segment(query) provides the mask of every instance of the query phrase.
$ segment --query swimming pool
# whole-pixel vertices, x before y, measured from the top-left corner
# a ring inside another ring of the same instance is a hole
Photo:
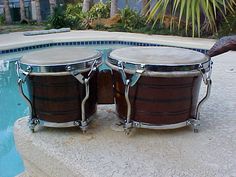
[[[29,111],[27,105],[23,99],[20,95],[18,91],[17,81],[17,77],[15,69],[15,61],[27,51],[23,51],[25,52],[0,55],[0,177],[12,177],[24,171],[24,166],[20,156],[17,151],[15,146],[13,134],[13,126],[15,121],[19,118],[28,115]],[[106,59],[107,53],[113,49],[123,47],[126,45],[116,45],[110,46],[102,45],[100,46],[85,46],[90,48],[94,48],[102,51],[103,55],[103,59]],[[40,50],[39,48],[35,50]]]

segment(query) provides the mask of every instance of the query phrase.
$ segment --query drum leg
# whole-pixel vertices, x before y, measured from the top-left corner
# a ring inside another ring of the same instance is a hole
[[[207,90],[205,95],[202,99],[198,104],[196,110],[195,119],[191,119],[190,122],[190,123],[193,127],[193,129],[194,133],[198,133],[200,125],[200,110],[205,101],[209,98],[210,95],[212,82],[211,77],[212,66],[210,66],[210,70],[207,74],[204,70],[201,70],[201,72],[204,84],[207,86]]]
[[[124,64],[121,62],[119,62],[118,65],[122,80],[125,86],[125,98],[127,105],[127,111],[126,120],[124,124],[124,131],[126,135],[129,135],[131,131],[131,130],[134,126],[133,127],[133,122],[131,120],[131,104],[129,98],[129,88],[135,85],[141,76],[144,71],[144,65],[139,66],[142,68],[136,70],[134,74],[133,74],[131,78],[127,78],[126,74],[124,70]]]
[[[125,87],[125,97],[127,105],[127,115],[126,120],[124,124],[124,130],[126,135],[127,135],[131,132],[131,128],[133,128],[133,127],[132,123],[130,119],[131,113],[131,104],[129,98],[129,90],[130,86],[129,84],[130,80],[126,80]]]
[[[86,133],[88,126],[88,125],[85,115],[85,104],[86,102],[89,97],[89,79],[84,79],[85,88],[86,94],[83,100],[82,99],[81,107],[82,121],[81,119],[80,127],[83,133]]]
[[[86,119],[85,110],[85,106],[87,99],[88,101],[89,95],[89,81],[92,76],[93,78],[93,75],[97,69],[96,65],[97,63],[97,62],[95,59],[88,74],[87,78],[84,77],[80,72],[76,70],[72,70],[70,66],[67,67],[67,69],[80,83],[85,85],[85,90],[86,94],[83,100],[82,99],[81,108],[81,114],[82,120],[77,122],[76,120],[75,124],[78,124],[81,129],[83,133],[86,133],[88,126],[88,119]]]
[[[18,80],[18,85],[19,91],[22,96],[26,101],[29,107],[29,116],[28,125],[32,133],[34,133],[35,127],[35,126],[39,124],[39,120],[33,117],[36,115],[34,113],[32,104],[28,97],[24,94],[23,88],[22,85],[24,82],[25,81],[20,78]]]

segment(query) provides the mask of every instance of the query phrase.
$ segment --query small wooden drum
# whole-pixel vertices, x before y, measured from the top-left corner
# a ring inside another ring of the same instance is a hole
[[[95,50],[85,48],[71,47],[65,48],[51,48],[29,53],[22,57],[17,64],[17,71],[19,78],[18,82],[21,93],[28,102],[31,109],[30,124],[32,131],[37,124],[50,127],[63,127],[80,126],[83,131],[85,131],[88,123],[92,118],[93,114],[96,112],[97,88],[97,67],[102,64],[101,54]],[[27,98],[23,91],[22,85],[25,81],[27,84],[29,94],[29,98]]]
[[[201,53],[190,50],[180,48],[162,47],[131,47],[114,50],[110,54],[107,63],[113,70],[114,76],[114,84],[116,109],[119,117],[124,121],[124,128],[128,133],[132,127],[142,128],[167,129],[182,127],[190,124],[194,126],[194,130],[197,131],[199,124],[199,108],[209,95],[211,82],[210,77],[211,65],[212,63],[210,58]],[[202,77],[207,87],[207,92],[205,97],[198,103],[198,96]]]

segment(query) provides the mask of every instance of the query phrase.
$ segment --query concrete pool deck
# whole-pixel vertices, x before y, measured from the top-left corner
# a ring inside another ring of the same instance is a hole
[[[49,34],[45,35],[25,36],[24,37],[23,32],[19,32],[6,34],[0,34],[0,50],[10,49],[20,47],[32,45],[49,43],[54,42],[76,41],[91,40],[122,40],[138,42],[158,43],[158,44],[174,46],[180,46],[184,47],[193,48],[208,49],[214,44],[215,40],[211,39],[194,38],[186,37],[171,36],[159,35],[150,35],[133,33],[115,32],[98,31],[88,30],[84,30],[86,31],[80,30],[82,31],[74,31],[62,33]]]
[[[115,112],[114,105],[106,105],[98,107],[97,119],[92,122],[87,134],[83,134],[78,128],[58,129],[48,128],[41,128],[33,135],[27,127],[27,118],[22,118],[15,122],[14,133],[16,145],[23,159],[26,168],[26,172],[20,176],[45,177],[57,176],[106,177],[137,177],[141,176],[154,177],[184,176],[203,177],[236,177],[236,84],[236,52],[228,52],[212,59],[214,63],[212,77],[213,83],[211,95],[201,110],[201,125],[199,133],[193,133],[190,127],[173,130],[160,131],[156,130],[136,129],[130,136],[126,136],[123,132],[116,131],[111,127],[117,119]],[[215,40],[186,38],[171,36],[164,36],[123,33],[115,33],[91,31],[73,31],[69,33],[54,34],[28,37],[22,35],[22,33],[16,33],[0,35],[0,49],[6,49],[38,43],[57,42],[85,40],[131,40],[141,42],[150,42],[168,45],[206,49],[208,49],[214,44]],[[205,91],[202,84],[201,97]]]

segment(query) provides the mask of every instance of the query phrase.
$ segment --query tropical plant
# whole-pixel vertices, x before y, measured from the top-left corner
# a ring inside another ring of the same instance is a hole
[[[0,25],[3,25],[5,23],[5,19],[3,15],[0,15]]]
[[[170,29],[176,28],[176,26],[180,29],[183,20],[185,24],[185,32],[188,33],[189,27],[192,29],[192,36],[198,35],[200,38],[201,32],[201,24],[206,20],[209,25],[211,32],[217,32],[217,27],[216,20],[219,13],[224,19],[225,14],[233,12],[236,5],[236,0],[157,0],[154,6],[150,9],[150,13],[148,16],[148,23],[154,19],[154,26],[157,21],[163,22],[166,15],[173,17],[170,23]],[[173,19],[177,17],[178,21],[177,25]],[[149,2],[150,5],[151,0]]]
[[[144,17],[140,16],[138,12],[129,8],[130,7],[127,7],[125,8],[120,11],[121,17],[121,24],[123,25],[123,29],[125,29],[127,31],[134,31],[132,30],[137,29],[142,28],[146,26],[145,21],[147,20]]]
[[[82,4],[80,3],[76,3],[78,4],[67,4],[66,10],[65,13],[65,20],[68,26],[73,29],[83,29],[85,28],[84,21],[85,17],[85,13],[82,12]]]
[[[220,26],[219,32],[218,33],[218,37],[226,36],[231,35],[235,35],[236,33],[236,9],[235,12],[226,16],[226,18],[222,23]]]
[[[148,3],[148,0],[142,0],[142,7],[141,14],[144,15],[148,15],[148,14],[150,10],[150,3]]]
[[[101,2],[97,3],[93,6],[92,7],[88,12],[88,18],[92,20],[94,19],[103,18],[109,18],[110,12],[110,2],[108,1],[107,3],[103,3]]]
[[[50,16],[49,17],[48,22],[50,26],[50,28],[57,28],[68,27],[68,24],[66,20],[65,11],[65,7],[63,6],[56,6],[54,9],[54,13]]]

